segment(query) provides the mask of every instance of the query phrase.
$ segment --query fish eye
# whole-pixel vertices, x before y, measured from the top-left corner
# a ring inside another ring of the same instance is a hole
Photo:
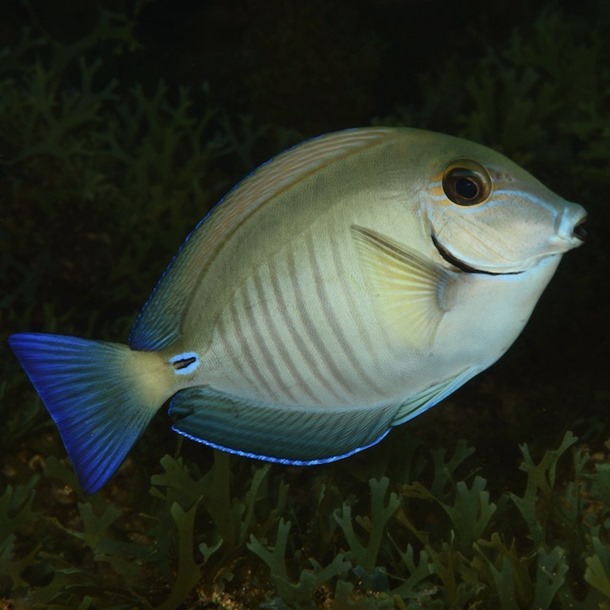
[[[491,180],[488,173],[481,165],[475,162],[467,160],[461,160],[451,164],[445,169],[442,180],[442,184],[445,195],[453,202],[461,206],[470,206],[478,204],[484,201],[488,198],[491,191]]]

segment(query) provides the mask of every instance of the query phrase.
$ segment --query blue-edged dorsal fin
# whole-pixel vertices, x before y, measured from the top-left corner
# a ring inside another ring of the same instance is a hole
[[[194,440],[224,451],[259,459],[287,464],[304,465],[320,464],[345,458],[378,442],[388,433],[397,405],[338,409],[330,407],[309,408],[268,405],[229,397],[208,387],[193,387],[178,392],[171,401],[169,413],[175,431]]]
[[[393,129],[373,128],[348,130],[315,138],[286,151],[260,167],[235,187],[197,226],[183,244],[175,258],[169,265],[135,323],[129,342],[132,348],[140,350],[158,350],[164,348],[180,336],[181,315],[188,305],[193,289],[199,282],[222,245],[245,220],[263,205],[325,166],[378,143],[395,133]]]
[[[83,489],[86,493],[93,493],[103,486],[119,466],[154,414],[171,393],[171,389],[164,386],[164,375],[159,367],[163,366],[154,354],[132,352],[127,346],[111,343],[50,334],[25,333],[10,336],[9,343],[39,394],[58,428],[65,447]]]
[[[410,344],[423,349],[430,349],[434,342],[438,328],[445,313],[452,308],[455,297],[455,275],[388,237],[368,228],[352,225],[351,231],[374,297],[380,308],[382,314],[392,328],[402,339]]]

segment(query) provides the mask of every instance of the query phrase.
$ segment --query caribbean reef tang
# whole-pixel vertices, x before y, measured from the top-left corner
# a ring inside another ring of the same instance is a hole
[[[24,333],[11,336],[9,342],[55,421],[84,490],[94,493],[111,477],[157,410],[168,400],[173,430],[194,440],[237,454],[289,464],[317,464],[343,458],[379,442],[391,428],[424,412],[497,360],[518,336],[564,253],[584,241],[584,208],[563,200],[505,157],[483,146],[448,136],[412,129],[367,128],[341,132],[310,140],[274,158],[243,181],[193,231],[175,257],[137,319],[127,346],[66,336]]]

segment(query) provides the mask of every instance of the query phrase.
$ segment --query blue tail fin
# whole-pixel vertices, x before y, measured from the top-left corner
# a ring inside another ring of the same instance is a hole
[[[10,336],[9,343],[39,394],[56,424],[84,491],[91,494],[102,487],[117,469],[154,414],[169,396],[167,387],[163,387],[163,361],[154,353],[136,352],[123,345],[56,335],[27,333]]]

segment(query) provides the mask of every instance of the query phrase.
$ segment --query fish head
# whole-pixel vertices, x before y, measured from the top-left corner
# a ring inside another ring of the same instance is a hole
[[[526,171],[502,155],[482,146],[460,140],[432,170],[433,178],[420,190],[421,218],[438,253],[445,262],[464,271],[492,274],[519,273],[535,267],[546,258],[559,256],[569,250],[582,244],[586,236],[583,224],[586,219],[586,212],[580,205],[569,202],[552,192]]]

